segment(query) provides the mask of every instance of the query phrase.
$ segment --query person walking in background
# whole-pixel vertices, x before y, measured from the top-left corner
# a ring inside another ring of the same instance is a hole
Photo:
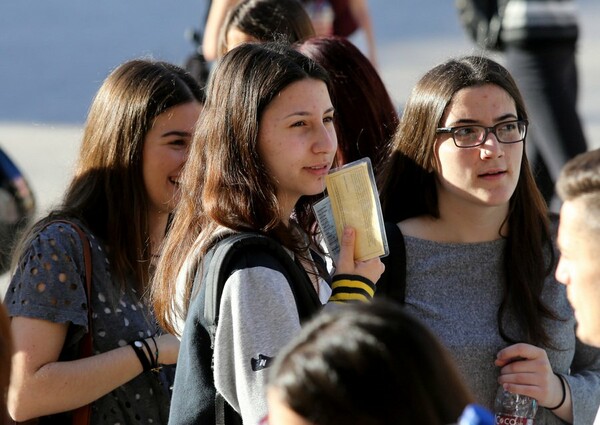
[[[373,65],[377,65],[376,43],[371,19],[366,0],[302,0],[303,5],[313,23],[313,27],[318,28],[317,35],[337,35],[348,37],[355,33],[360,28],[365,36],[367,54]],[[222,45],[220,41],[222,29],[230,11],[239,4],[241,0],[212,0],[210,6],[202,41],[202,50],[205,60],[212,61],[218,58]],[[270,18],[272,31],[280,25],[274,18]],[[270,37],[268,38],[257,38],[262,41],[272,40],[277,41]]]
[[[375,37],[370,13],[368,7],[367,0],[301,0],[308,12],[310,16],[318,36],[328,36],[333,35],[351,39],[353,43],[362,44],[366,43],[365,49],[367,56],[374,67],[377,67],[377,55]]]
[[[308,15],[300,3],[296,0],[243,0],[228,12],[220,29],[218,55],[219,57],[243,42],[261,42],[274,41],[291,43],[303,41],[315,35],[314,28]]]
[[[219,38],[221,33],[221,29],[226,19],[227,15],[241,0],[211,0],[202,39],[202,52],[206,61],[213,61],[218,58],[219,46]]]
[[[469,56],[449,60],[431,69],[419,80],[408,100],[394,139],[390,158],[384,165],[378,179],[384,219],[393,224],[388,233],[390,248],[388,267],[382,277],[389,289],[400,288],[398,300],[433,330],[453,355],[464,378],[480,404],[493,410],[498,384],[508,391],[536,398],[539,405],[536,421],[543,424],[591,423],[600,403],[600,350],[585,345],[576,339],[574,317],[564,289],[553,277],[556,255],[546,205],[535,183],[525,150],[528,122],[525,104],[515,82],[507,70],[496,62],[483,56]],[[390,278],[392,262],[401,267],[405,274]],[[386,292],[379,281],[377,295],[385,296]]]
[[[194,127],[201,111],[201,91],[193,78],[179,67],[163,62],[132,60],[117,67],[106,79],[96,95],[89,111],[76,170],[60,206],[35,224],[26,234],[16,251],[11,282],[4,301],[12,318],[11,326],[14,338],[13,372],[8,397],[8,406],[12,417],[18,421],[49,415],[43,422],[70,423],[71,410],[91,404],[91,424],[115,423],[128,424],[146,423],[166,424],[175,369],[161,366],[175,364],[180,341],[159,329],[145,296],[158,250],[167,229],[168,219],[178,197],[179,175],[186,158]],[[93,356],[78,359],[78,347],[85,332],[92,332]],[[86,294],[86,264],[91,264],[91,306]],[[86,259],[84,243],[90,243],[91,261]],[[88,309],[92,309],[92,323],[88,323]],[[85,233],[87,242],[77,232],[78,227]]]
[[[506,61],[506,66],[514,77],[527,103],[530,120],[530,133],[528,137],[527,152],[539,187],[546,201],[553,211],[558,211],[560,202],[555,193],[554,184],[564,164],[572,157],[587,150],[587,144],[582,124],[577,111],[578,77],[576,58],[576,50],[579,33],[579,26],[575,0],[457,0],[463,23],[481,47],[501,50]]]
[[[338,143],[337,165],[342,165],[366,157],[371,159],[374,171],[378,170],[379,163],[387,157],[389,145],[398,123],[398,114],[386,88],[377,71],[366,57],[348,40],[342,37],[331,36],[327,37],[314,37],[296,45],[298,50],[321,65],[330,74],[332,97],[336,111],[335,116],[335,124]]]
[[[351,425],[369,424],[374,425],[402,424],[419,425],[445,425],[456,422],[464,408],[474,400],[447,351],[427,327],[395,303],[380,299],[368,304],[357,304],[323,312],[303,327],[301,333],[281,351],[271,368],[267,394],[270,414],[263,422],[273,425],[307,424],[324,425],[342,424]]]
[[[312,202],[323,196],[325,177],[333,163],[337,147],[327,73],[322,67],[285,44],[245,43],[231,50],[217,63],[209,89],[206,106],[183,174],[181,198],[162,252],[152,286],[157,317],[167,330],[183,333],[169,420],[169,424],[215,423],[215,412],[229,420],[253,424],[266,414],[265,386],[269,365],[280,349],[300,331],[301,320],[319,310],[324,302],[348,299],[370,300],[383,267],[379,258],[363,262],[354,262],[354,230],[347,229],[331,289],[324,279],[328,277],[319,254],[313,223]],[[260,235],[275,249],[242,248],[227,266],[214,271],[219,257],[215,252],[221,243],[243,234]],[[214,325],[206,322],[206,301],[216,289],[219,274],[225,278],[220,301],[208,306],[219,313],[213,344],[209,333]]]

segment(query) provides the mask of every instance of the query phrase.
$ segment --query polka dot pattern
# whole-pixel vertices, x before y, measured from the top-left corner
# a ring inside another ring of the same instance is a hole
[[[67,323],[71,325],[61,358],[76,358],[77,343],[87,328],[87,298],[85,292],[85,271],[80,238],[71,226],[61,223],[53,223],[41,232],[33,241],[12,279],[4,301],[12,315],[32,317],[59,323]],[[113,281],[107,251],[95,237],[88,233],[93,257],[92,294],[92,309],[94,353],[100,353],[127,345],[130,341],[155,335],[158,329],[148,306],[133,290],[122,291],[118,283]],[[158,375],[151,372],[144,373],[92,404],[92,424],[167,424],[170,393],[174,376],[174,367],[164,367]]]

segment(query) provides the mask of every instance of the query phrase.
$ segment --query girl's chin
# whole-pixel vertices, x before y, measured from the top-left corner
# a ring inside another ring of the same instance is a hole
[[[308,192],[303,194],[303,196],[309,197],[313,196],[322,195],[324,191],[325,190],[318,190],[320,191]]]

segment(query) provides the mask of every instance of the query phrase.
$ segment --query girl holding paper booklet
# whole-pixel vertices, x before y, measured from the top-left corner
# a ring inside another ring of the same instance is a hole
[[[228,271],[220,303],[213,352],[209,353],[208,331],[202,323],[204,316],[203,289],[214,283],[201,278],[194,287],[194,276],[210,267],[215,245],[229,236],[244,232],[263,235],[275,241],[296,263],[317,306],[328,301],[344,301],[352,290],[354,299],[370,300],[384,266],[379,259],[362,262],[354,262],[354,234],[351,228],[346,234],[333,282],[333,294],[317,267],[318,259],[309,248],[315,245],[313,228],[309,227],[312,201],[324,190],[324,180],[333,162],[337,146],[327,72],[316,63],[284,44],[241,44],[226,54],[216,67],[208,89],[207,102],[190,151],[189,164],[184,170],[181,183],[181,198],[154,277],[154,305],[159,320],[167,329],[183,335],[175,381],[169,424],[215,423],[215,397],[223,397],[226,415],[241,417],[244,423],[255,424],[266,414],[265,384],[270,360],[301,330],[300,315],[287,272],[281,261],[270,252],[244,250]]]
[[[388,157],[389,145],[399,120],[396,109],[380,76],[368,58],[348,40],[342,37],[330,36],[320,36],[296,43],[295,47],[301,52],[318,63],[327,70],[330,76],[332,97],[336,110],[335,123],[338,145],[335,165],[341,166],[366,158],[370,159],[375,174],[381,162]],[[328,252],[327,263],[329,268],[333,269],[333,260],[337,256],[335,232],[331,232],[329,227],[320,220],[319,227],[322,233],[324,250]],[[359,240],[369,240],[363,235],[358,235]],[[359,229],[367,229],[371,226],[360,226]],[[353,208],[354,212],[359,212],[361,208]],[[356,202],[364,204],[356,197]],[[376,188],[372,187],[376,197]]]
[[[592,423],[600,402],[600,350],[586,346],[576,339],[574,316],[564,289],[553,276],[557,258],[546,205],[535,183],[524,148],[526,141],[528,118],[524,102],[513,79],[505,68],[488,58],[471,56],[448,61],[435,67],[425,74],[412,91],[393,142],[393,152],[379,177],[383,212],[386,220],[397,224],[405,241],[406,291],[403,301],[408,309],[429,325],[450,350],[479,403],[492,409],[497,387],[502,384],[506,390],[535,398],[539,405],[536,424]]]

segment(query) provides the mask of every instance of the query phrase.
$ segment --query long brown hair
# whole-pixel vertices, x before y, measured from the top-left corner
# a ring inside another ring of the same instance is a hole
[[[74,176],[64,196],[62,205],[36,224],[21,243],[15,259],[20,258],[30,241],[46,223],[58,217],[68,217],[81,219],[91,232],[107,245],[115,282],[124,285],[128,277],[134,276],[136,284],[144,287],[149,280],[150,254],[148,236],[148,199],[142,175],[142,151],[145,138],[156,117],[171,107],[190,102],[202,100],[202,92],[193,77],[180,67],[168,63],[148,60],[131,60],[120,65],[108,76],[95,96],[89,112]]]
[[[415,86],[408,100],[392,145],[392,153],[378,178],[383,212],[387,221],[399,222],[408,218],[423,215],[439,218],[438,198],[435,180],[435,173],[430,171],[434,163],[434,148],[436,141],[436,130],[440,125],[443,116],[454,95],[463,88],[493,84],[505,90],[515,102],[518,119],[528,119],[525,104],[516,84],[507,70],[495,61],[481,56],[468,56],[446,61],[427,72]],[[504,295],[498,313],[498,323],[500,335],[509,342],[521,340],[534,344],[551,346],[549,338],[542,324],[544,318],[558,318],[540,299],[545,279],[551,272],[555,263],[555,258],[550,235],[547,207],[535,183],[524,148],[518,183],[509,203],[507,242],[503,258],[504,270]],[[509,309],[515,314],[524,336],[520,338],[507,335],[503,321]]]
[[[173,333],[174,319],[185,317],[191,294],[192,274],[186,281],[185,306],[174,305],[176,280],[188,256],[195,249],[201,257],[212,244],[215,230],[221,226],[237,231],[255,231],[271,236],[295,252],[306,247],[280,219],[280,208],[276,195],[276,185],[259,156],[257,149],[260,120],[266,106],[287,86],[297,81],[309,78],[329,83],[326,71],[311,60],[285,45],[272,43],[259,44],[244,44],[227,53],[216,66],[209,84],[207,99],[182,176],[181,197],[151,285],[156,315],[162,326]],[[310,206],[315,197],[301,197],[295,207],[295,219],[308,234],[312,212]]]

